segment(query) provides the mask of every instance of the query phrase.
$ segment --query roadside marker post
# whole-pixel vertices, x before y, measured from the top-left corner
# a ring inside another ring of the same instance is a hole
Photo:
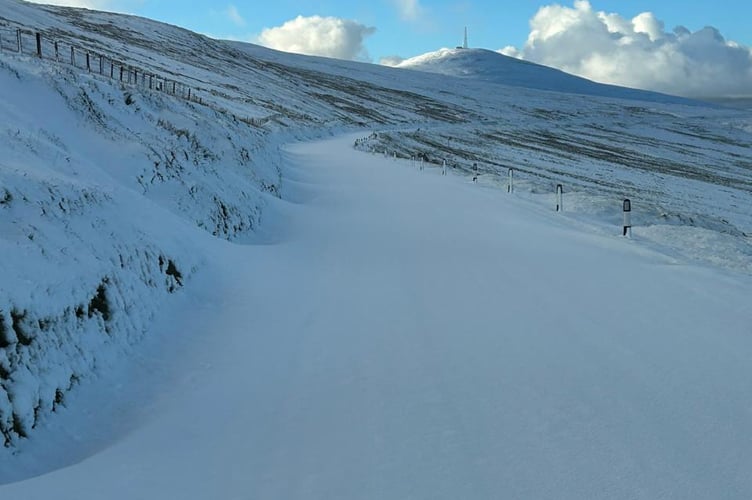
[[[514,192],[514,170],[513,168],[509,168],[508,173],[508,193],[511,193],[510,194]]]
[[[631,229],[632,225],[631,220],[631,201],[628,199],[624,199],[623,204],[623,236],[630,238],[631,236]]]
[[[557,184],[556,189],[556,211],[559,212],[563,212],[563,188],[562,184]]]

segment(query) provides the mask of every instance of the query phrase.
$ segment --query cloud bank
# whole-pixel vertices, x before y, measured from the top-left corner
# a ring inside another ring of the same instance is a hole
[[[664,23],[647,11],[629,20],[617,14],[594,10],[588,0],[577,0],[573,8],[557,5],[542,6],[530,22],[531,30],[524,48],[508,47],[501,49],[501,53],[561,69],[596,81],[692,97],[729,96],[752,96],[752,48],[725,39],[717,29],[708,26],[693,33],[681,25],[670,32],[666,31]]]
[[[268,47],[283,51],[351,60],[370,60],[364,45],[365,38],[375,32],[375,28],[366,26],[355,21],[332,17],[312,16],[308,17],[299,16],[278,27],[264,29],[258,38],[257,42]]]

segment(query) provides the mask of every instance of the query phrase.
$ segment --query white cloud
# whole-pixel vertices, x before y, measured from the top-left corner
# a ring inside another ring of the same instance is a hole
[[[380,59],[379,64],[392,67],[396,66],[403,62],[405,58],[395,55],[390,56],[385,56]]]
[[[523,48],[506,47],[499,51],[505,54],[559,68],[565,71],[598,81],[688,96],[752,96],[752,49],[731,41],[726,41],[716,28],[707,27],[693,33],[681,26],[668,33],[663,23],[651,13],[645,12],[631,19],[616,14],[595,11],[588,0],[576,0],[573,7],[554,5],[542,7],[530,22],[531,32]]]
[[[368,55],[363,43],[366,37],[374,33],[376,28],[366,26],[355,21],[331,17],[312,16],[308,17],[299,16],[278,27],[264,29],[257,39],[258,43],[279,50],[309,55],[316,55],[341,59],[356,60],[369,60]]]
[[[232,23],[239,27],[243,27],[246,25],[246,21],[240,13],[235,5],[229,5],[226,10],[225,13]]]
[[[402,19],[408,21],[415,21],[420,20],[424,15],[425,10],[420,4],[419,0],[392,0],[399,12]]]

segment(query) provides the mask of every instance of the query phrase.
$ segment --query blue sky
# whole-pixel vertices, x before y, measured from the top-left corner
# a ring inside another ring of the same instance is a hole
[[[178,2],[146,0],[142,2],[111,2],[113,8],[124,8],[136,14],[164,21],[215,36],[253,40],[266,28],[276,27],[298,16],[328,16],[356,21],[375,30],[364,42],[368,54],[375,63],[382,57],[395,55],[409,57],[448,46],[461,44],[463,26],[468,26],[471,45],[495,50],[510,45],[521,47],[530,32],[529,23],[540,7],[556,2],[528,1],[501,2],[489,0],[401,1],[391,0],[377,0],[366,3],[349,0],[273,0],[265,2],[237,0],[224,3],[202,0],[193,0],[189,7],[177,6]],[[752,15],[752,1],[726,0],[721,3],[682,0],[637,1],[594,0],[590,3],[595,10],[617,13],[627,19],[648,11],[664,22],[668,31],[681,24],[693,32],[709,25],[717,28],[725,38],[750,46],[752,42],[752,30],[748,21]],[[417,15],[413,18],[403,16],[405,5],[417,5]],[[231,8],[235,9],[243,22],[229,14]],[[558,2],[570,7],[573,2]]]
[[[395,65],[404,59],[442,48],[461,45],[464,27],[468,26],[470,46],[495,50],[507,55],[558,68],[596,81],[696,97],[727,96],[752,97],[752,29],[749,24],[752,13],[752,0],[725,0],[719,3],[684,0],[569,0],[559,3],[523,0],[504,2],[488,0],[373,0],[367,3],[348,0],[268,0],[262,1],[234,0],[178,2],[173,0],[33,0],[131,13],[174,24],[211,36],[252,42],[291,52]]]

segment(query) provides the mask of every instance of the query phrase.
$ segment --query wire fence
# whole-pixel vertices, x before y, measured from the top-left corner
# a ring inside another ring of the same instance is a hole
[[[117,81],[122,84],[163,93],[203,105],[203,100],[196,90],[175,78],[170,78],[125,62],[117,58],[64,41],[55,39],[45,34],[7,25],[0,25],[0,53],[17,53],[72,66],[79,69]]]

